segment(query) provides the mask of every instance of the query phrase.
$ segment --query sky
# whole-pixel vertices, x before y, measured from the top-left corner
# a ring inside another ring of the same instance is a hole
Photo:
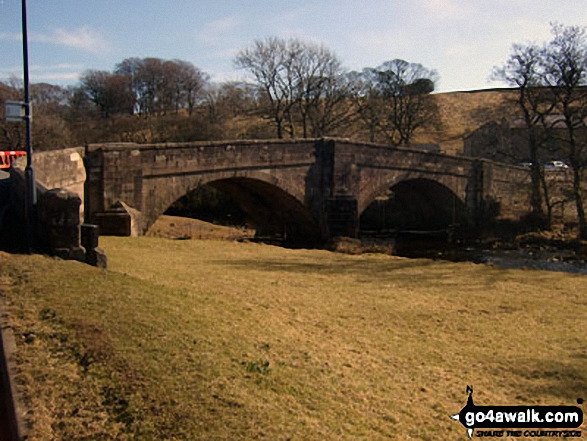
[[[247,80],[246,72],[235,68],[233,62],[235,55],[258,39],[270,37],[297,38],[308,42],[322,44],[334,52],[347,70],[361,70],[366,67],[375,67],[386,61],[398,58],[436,70],[440,78],[437,88],[439,92],[474,90],[505,86],[488,80],[492,69],[506,61],[513,43],[544,42],[551,39],[551,23],[587,26],[587,5],[585,0],[310,0],[285,1],[265,0],[28,0],[29,65],[31,81],[63,85],[76,85],[81,73],[88,69],[113,71],[116,64],[129,57],[152,57],[189,61],[209,75],[214,82]],[[0,81],[7,81],[12,75],[22,79],[22,0],[0,0]]]

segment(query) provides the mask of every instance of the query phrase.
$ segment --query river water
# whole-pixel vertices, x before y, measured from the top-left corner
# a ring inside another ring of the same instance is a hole
[[[525,250],[469,250],[465,249],[460,251],[458,258],[447,255],[445,260],[462,261],[467,261],[482,264],[487,264],[503,268],[516,269],[526,269],[550,271],[562,272],[587,275],[587,262],[575,259],[567,259],[559,257],[556,253],[551,252],[547,253],[537,253]],[[438,258],[443,258],[442,253]]]
[[[527,269],[562,272],[587,275],[587,262],[584,257],[579,256],[572,250],[549,248],[539,249],[533,248],[511,249],[491,249],[485,248],[481,245],[469,246],[447,246],[446,242],[426,242],[426,246],[422,243],[404,243],[398,242],[395,254],[400,256],[414,258],[427,258],[457,262],[471,262],[479,264],[486,264],[498,267],[512,269]]]

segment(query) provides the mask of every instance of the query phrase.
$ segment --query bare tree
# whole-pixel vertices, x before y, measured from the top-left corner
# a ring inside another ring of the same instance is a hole
[[[133,113],[143,114],[140,104],[141,102],[141,82],[139,76],[139,72],[142,65],[142,59],[135,57],[124,59],[124,60],[116,65],[114,72],[125,77],[127,81],[128,86],[132,93],[134,98],[134,103],[132,111]]]
[[[398,59],[384,63],[376,68],[368,68],[363,70],[357,79],[360,83],[354,87],[355,92],[359,94],[355,99],[358,106],[358,112],[367,123],[372,137],[375,129],[383,133],[390,144],[397,145],[408,145],[411,141],[415,132],[424,128],[440,124],[438,109],[434,101],[429,99],[428,95],[434,91],[437,74],[434,70],[428,69],[417,63],[411,63]]]
[[[253,75],[257,83],[263,92],[268,104],[268,117],[272,119],[277,131],[277,136],[280,140],[284,135],[284,125],[292,105],[292,85],[291,72],[287,68],[287,44],[284,40],[276,38],[269,38],[263,41],[256,40],[253,45],[239,52],[234,61],[236,67],[249,70]]]
[[[209,78],[206,74],[189,62],[181,60],[164,60],[157,58],[150,57],[148,58],[129,58],[116,65],[115,73],[125,76],[135,98],[134,111],[140,115],[163,114],[171,110],[177,115],[180,109],[186,109],[191,117],[198,100],[203,97],[203,89]]]
[[[339,106],[344,102],[345,95],[342,88],[344,72],[336,55],[323,46],[307,43],[297,39],[286,40],[277,38],[270,38],[263,41],[258,40],[251,46],[241,51],[235,59],[235,65],[251,72],[263,93],[262,102],[266,102],[266,114],[275,124],[278,138],[283,138],[286,132],[292,137],[298,136],[298,125],[301,125],[301,133],[303,137],[320,136],[339,125],[345,114]]]
[[[434,91],[435,83],[437,76],[436,72],[428,69],[417,63],[411,63],[397,59],[382,64],[377,70],[380,92],[387,105],[388,110],[386,127],[391,143],[397,145],[409,145],[415,131],[427,126],[438,122],[438,110],[432,100],[427,100],[425,96]]]
[[[539,225],[545,219],[548,228],[552,220],[552,210],[541,160],[541,148],[545,141],[545,132],[544,128],[548,115],[553,111],[553,105],[547,89],[545,89],[544,76],[545,65],[544,50],[535,44],[514,44],[509,58],[503,66],[494,69],[492,76],[494,80],[502,81],[511,86],[516,87],[518,91],[517,104],[523,116],[524,125],[528,134],[528,140],[527,151],[530,164],[531,190],[531,205],[533,214]],[[543,207],[543,200],[547,208],[546,219]]]
[[[548,211],[548,218],[551,219],[551,209],[546,181],[540,162],[541,157],[540,148],[547,143],[555,147],[557,155],[571,166],[573,180],[571,193],[575,202],[578,220],[580,238],[587,239],[587,226],[581,182],[587,162],[587,43],[586,28],[574,26],[567,27],[557,24],[552,24],[553,39],[542,47],[534,45],[514,45],[510,57],[504,66],[494,71],[494,77],[518,88],[518,103],[523,115],[528,135],[528,150],[531,166],[532,189],[531,198],[533,213],[540,215],[542,211],[538,180],[541,184]]]
[[[73,136],[68,123],[67,118],[69,114],[70,90],[58,86],[45,83],[35,83],[30,85],[31,95],[31,102],[34,107],[33,139],[35,144],[35,148],[39,150],[45,150],[62,148],[65,146],[73,145]]]
[[[320,46],[291,39],[289,46],[288,68],[291,69],[294,89],[292,95],[292,99],[295,103],[296,115],[302,124],[302,134],[305,139],[309,136],[320,137],[337,127],[345,119],[346,113],[342,105],[347,95],[344,86],[344,72],[336,55],[324,46]]]
[[[180,60],[173,60],[176,73],[173,80],[173,83],[176,95],[176,112],[178,108],[187,108],[189,116],[192,116],[196,105],[199,99],[203,99],[205,87],[209,80],[209,76],[191,63]]]
[[[159,58],[148,57],[143,59],[137,72],[137,76],[140,87],[140,101],[141,107],[144,111],[143,113],[148,115],[163,114],[166,109],[171,107],[169,95],[166,89],[167,84],[165,74],[166,70],[165,61]]]
[[[218,122],[223,119],[225,120],[242,116],[249,116],[255,114],[257,110],[259,98],[259,92],[257,87],[249,83],[229,81],[219,85],[212,85],[206,89],[206,97],[205,102],[208,109],[208,115],[211,122]]]
[[[6,83],[0,81],[0,142],[3,147],[11,149],[22,148],[24,144],[24,131],[21,124],[17,124],[6,122],[4,119],[4,102],[10,100],[19,100],[22,96],[22,82],[19,83],[15,78],[10,80]]]
[[[357,115],[366,127],[369,133],[368,137],[370,142],[375,142],[377,134],[383,124],[382,120],[385,113],[383,103],[377,90],[377,74],[375,69],[367,68],[360,72],[351,72],[347,75],[349,92],[351,98]]]
[[[587,43],[586,28],[575,26],[565,27],[556,23],[552,27],[554,38],[546,47],[545,61],[546,65],[544,78],[551,92],[552,102],[556,113],[561,117],[553,122],[553,126],[563,126],[566,134],[560,139],[565,146],[566,158],[572,168],[573,182],[572,190],[577,212],[579,227],[579,234],[582,239],[587,239],[587,223],[585,212],[583,193],[581,186],[582,177],[587,161],[587,128],[585,123],[587,116],[587,54]]]

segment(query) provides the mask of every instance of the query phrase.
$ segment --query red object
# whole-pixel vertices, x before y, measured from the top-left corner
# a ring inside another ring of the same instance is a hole
[[[5,151],[0,151],[0,169],[9,169],[13,161],[19,157],[26,156],[26,151],[18,150],[7,150]]]

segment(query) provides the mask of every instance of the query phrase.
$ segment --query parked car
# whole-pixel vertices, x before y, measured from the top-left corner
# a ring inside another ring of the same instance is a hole
[[[550,161],[544,164],[544,169],[547,170],[562,170],[567,169],[570,167],[561,161]]]

